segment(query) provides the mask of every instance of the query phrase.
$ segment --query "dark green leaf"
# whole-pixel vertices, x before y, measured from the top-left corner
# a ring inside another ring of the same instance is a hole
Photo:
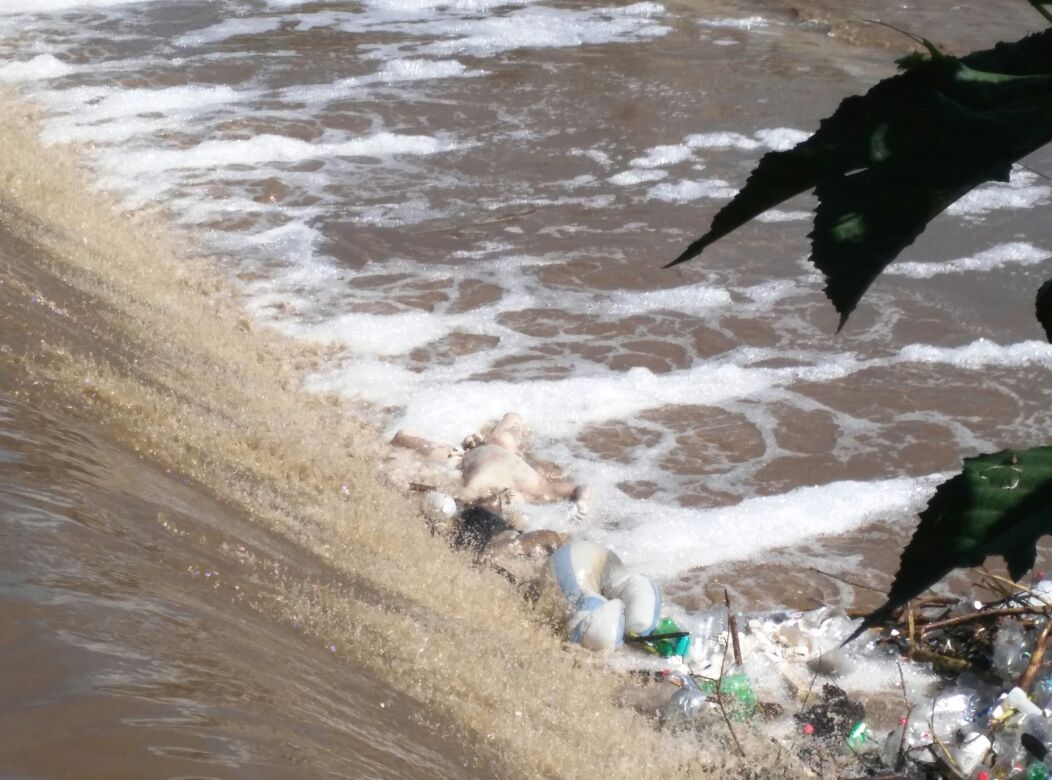
[[[826,277],[825,293],[841,316],[841,328],[868,287],[897,254],[917,238],[930,220],[977,183],[993,177],[992,171],[966,178],[969,172],[945,163],[916,163],[911,165],[887,164],[846,176],[820,182],[816,190],[819,200],[812,234],[812,261]],[[923,176],[928,185],[924,190],[914,186],[918,176]]]
[[[826,275],[826,291],[841,317],[841,327],[875,277],[924,231],[929,221],[974,187],[989,180],[1006,180],[1012,163],[1052,140],[1052,29],[958,59],[933,53],[931,57],[911,61],[908,71],[880,82],[863,96],[847,98],[810,138],[790,150],[765,154],[741,191],[715,216],[709,230],[669,265],[696,258],[705,248],[768,209],[793,196],[814,189],[819,201],[812,236],[812,263]]]
[[[887,618],[894,610],[914,598],[954,569],[978,566],[990,555],[999,555],[1006,559],[1012,578],[1019,579],[1034,565],[1036,542],[1041,536],[1052,533],[1052,445],[1019,451],[1007,450],[966,459],[962,472],[939,486],[920,518],[920,523],[902,555],[900,566],[884,605],[869,615],[851,639]]]
[[[1052,0],[1027,0],[1047,21],[1052,22],[1052,13],[1044,8],[1044,6],[1052,6]]]
[[[1036,300],[1036,315],[1045,332],[1047,339],[1052,343],[1052,278],[1043,283],[1038,292]]]

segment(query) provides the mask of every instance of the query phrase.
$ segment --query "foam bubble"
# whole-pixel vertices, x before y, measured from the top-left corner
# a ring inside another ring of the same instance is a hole
[[[49,121],[43,134],[46,143],[59,143],[75,141],[101,141],[114,143],[139,135],[145,135],[164,128],[175,127],[207,111],[249,99],[250,93],[239,93],[229,86],[200,86],[193,85],[156,89],[131,89],[81,88],[52,92],[43,96],[44,103],[67,113]],[[145,119],[140,115],[152,115]]]
[[[736,148],[746,150],[759,149],[760,142],[737,132],[712,132],[689,135],[683,142],[692,149],[715,149]]]
[[[127,176],[140,175],[174,169],[214,168],[235,165],[255,165],[268,162],[293,162],[311,159],[338,157],[381,157],[395,155],[427,155],[456,148],[455,144],[431,136],[415,135],[402,135],[383,132],[363,138],[333,143],[310,142],[291,137],[265,134],[249,139],[224,141],[207,141],[188,149],[110,153],[109,167]]]
[[[1025,242],[1013,242],[998,245],[971,256],[944,262],[901,262],[893,264],[887,269],[886,273],[924,279],[943,274],[992,271],[1010,265],[1034,265],[1052,257],[1052,253]]]
[[[0,6],[0,15],[53,13],[59,11],[84,8],[97,8],[151,2],[156,0],[5,0]]]
[[[759,16],[751,16],[742,18],[725,18],[703,19],[699,20],[698,24],[709,27],[748,30],[770,26],[771,22],[763,17]]]
[[[812,217],[812,212],[800,210],[789,211],[776,209],[771,209],[762,213],[755,218],[758,222],[773,223],[807,220]]]
[[[386,85],[431,80],[480,76],[486,73],[482,70],[470,70],[457,60],[397,59],[383,63],[375,73],[364,76],[353,77],[339,80],[331,84],[303,85],[289,88],[283,91],[283,98],[288,101],[305,102],[322,102],[343,99],[365,88],[377,85]]]
[[[703,364],[686,370],[657,374],[641,366],[622,373],[571,377],[557,380],[517,381],[457,381],[451,386],[418,379],[401,415],[392,422],[392,430],[403,426],[440,441],[459,441],[465,431],[475,430],[513,408],[530,421],[540,435],[552,439],[571,440],[586,424],[628,419],[645,410],[675,404],[717,404],[744,397],[752,397],[774,387],[784,386],[801,379],[819,381],[842,377],[858,367],[850,358],[840,358],[814,365],[779,368],[750,368],[735,364],[736,355],[724,362]],[[363,375],[344,373],[341,391],[354,397],[361,389],[352,382]]]
[[[667,202],[684,203],[703,198],[723,199],[732,197],[739,191],[727,182],[719,179],[706,179],[704,180],[684,180],[674,183],[663,183],[649,189],[647,193],[648,198]]]
[[[775,151],[785,151],[808,139],[811,134],[807,132],[791,128],[780,128],[758,130],[753,136],[762,144]]]
[[[632,515],[632,528],[619,527],[616,531],[591,529],[589,535],[612,548],[628,565],[656,576],[670,578],[683,571],[728,560],[754,559],[770,549],[802,543],[824,535],[842,534],[879,520],[909,515],[921,508],[933,487],[947,475],[935,475],[924,478],[900,478],[866,482],[845,481],[798,488],[782,494],[747,499],[731,507],[703,509],[653,505],[647,502],[637,502]]]
[[[622,8],[599,8],[582,11],[572,9],[530,6],[506,15],[460,20],[453,24],[443,23],[435,30],[448,37],[418,46],[417,51],[422,54],[446,56],[453,54],[466,54],[477,57],[491,57],[497,54],[522,48],[560,48],[659,37],[669,33],[671,28],[654,22],[652,18],[665,13],[664,7],[655,3],[639,3]],[[375,54],[385,58],[391,53],[385,46],[373,50]]]
[[[668,175],[666,171],[660,170],[628,170],[617,174],[608,178],[607,181],[618,186],[629,186],[641,183],[656,181],[663,179]]]
[[[1009,183],[989,183],[971,191],[946,208],[946,213],[954,216],[975,217],[997,210],[1027,209],[1046,201],[1052,193],[1052,188],[1042,185],[1036,185],[1032,183],[1037,177],[1031,173],[1023,171],[1013,171]]]
[[[589,159],[603,167],[610,167],[612,164],[612,159],[608,153],[599,149],[582,149],[577,148],[569,150],[569,154],[575,156],[582,156]]]
[[[203,29],[187,33],[174,40],[174,45],[178,47],[188,47],[224,41],[237,36],[247,36],[263,34],[280,29],[283,22],[282,18],[278,16],[271,17],[239,17],[226,19],[219,23]]]
[[[1052,365],[1052,345],[1046,342],[1033,340],[1004,345],[985,339],[979,339],[969,344],[957,347],[939,347],[931,345],[915,344],[903,348],[898,354],[899,361],[947,364],[963,368],[976,369],[994,366]]]
[[[403,354],[415,348],[436,340],[447,334],[453,327],[451,320],[438,318],[428,312],[419,311],[384,316],[359,313],[347,313],[313,325],[291,325],[286,329],[294,335],[311,339],[323,343],[344,345],[358,355],[387,356]]]
[[[50,54],[42,54],[23,62],[11,62],[0,66],[0,82],[13,83],[50,79],[64,76],[76,71],[73,67]]]
[[[693,154],[691,149],[685,145],[665,145],[653,147],[647,150],[645,155],[631,160],[630,166],[646,168],[654,168],[672,165],[691,158]]]
[[[602,309],[606,315],[626,316],[643,312],[661,310],[681,312],[696,312],[730,304],[732,299],[728,290],[701,285],[692,285],[664,290],[658,290],[642,292],[617,292],[610,295],[608,304]]]

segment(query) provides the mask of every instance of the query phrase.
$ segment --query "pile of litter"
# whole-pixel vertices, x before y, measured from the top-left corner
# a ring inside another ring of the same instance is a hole
[[[1044,653],[1052,635],[1052,581],[1041,581],[1031,589],[983,571],[978,586],[994,596],[985,602],[932,595],[905,605],[880,632],[872,631],[843,647],[860,622],[839,609],[826,607],[806,612],[748,613],[725,602],[693,614],[663,603],[660,587],[645,574],[626,570],[614,553],[593,542],[549,530],[525,531],[504,502],[516,493],[516,484],[502,485],[504,471],[490,470],[498,476],[491,495],[450,496],[424,485],[410,484],[422,494],[422,509],[435,533],[516,583],[528,599],[559,606],[567,640],[602,654],[607,664],[648,695],[627,697],[631,705],[653,716],[657,725],[708,744],[715,738],[748,759],[748,746],[774,741],[796,765],[818,777],[898,779],[959,778],[966,780],[1048,780],[1052,739],[1052,654]],[[527,486],[566,485],[559,496],[580,503],[582,488],[540,477],[520,457],[522,421],[509,413],[480,446],[505,446],[504,460],[517,459],[511,473]],[[402,447],[417,450],[455,476],[458,450],[400,434]],[[462,469],[465,489],[478,476]]]
[[[606,654],[611,667],[656,681],[645,710],[664,728],[709,740],[722,729],[730,749],[746,754],[750,739],[775,740],[818,777],[937,778],[1048,780],[1047,745],[1052,745],[1052,657],[1043,653],[1052,633],[1052,581],[1043,581],[1030,589],[1003,582],[996,599],[980,602],[934,596],[908,605],[883,632],[871,632],[845,648],[840,645],[859,624],[841,610],[827,607],[806,612],[739,613],[727,602],[700,612],[663,615],[660,589],[642,574],[628,574],[611,551],[589,542],[569,538],[549,556],[531,593],[557,585],[566,603],[567,640]],[[476,535],[474,549],[485,561],[484,546]],[[465,520],[472,521],[478,510],[465,510]]]

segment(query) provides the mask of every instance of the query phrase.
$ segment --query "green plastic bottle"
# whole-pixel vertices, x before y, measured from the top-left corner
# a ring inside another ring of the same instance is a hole
[[[738,721],[745,721],[750,719],[755,715],[758,701],[747,676],[743,671],[723,676],[720,688],[720,693],[729,718]],[[716,681],[705,680],[701,686],[702,691],[708,695],[716,695]]]
[[[664,658],[675,656],[685,656],[689,650],[690,635],[675,639],[665,639],[657,640],[650,644],[653,650]],[[658,634],[678,633],[682,630],[672,618],[662,617],[658,623],[653,633]]]
[[[860,721],[852,726],[845,739],[846,744],[853,752],[860,752],[865,748],[870,738],[870,730],[868,725],[864,721]]]
[[[1025,776],[1026,780],[1049,780],[1050,774],[1049,768],[1043,761],[1038,761],[1030,764],[1027,768]]]

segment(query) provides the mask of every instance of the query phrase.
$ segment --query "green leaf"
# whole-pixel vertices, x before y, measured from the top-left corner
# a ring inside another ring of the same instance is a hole
[[[1029,4],[1040,14],[1052,24],[1052,13],[1045,9],[1044,6],[1052,6],[1052,0],[1028,0]]]
[[[709,230],[669,265],[685,262],[753,218],[789,198],[813,189],[818,199],[812,239],[811,261],[826,276],[826,293],[841,316],[841,328],[871,283],[947,206],[978,185],[990,180],[1006,180],[1012,163],[1052,140],[1052,29],[958,59],[938,54],[910,62],[909,71],[881,81],[863,96],[848,97],[811,137],[790,150],[765,154],[738,194],[714,218]]]
[[[1039,289],[1036,300],[1036,315],[1045,332],[1047,340],[1052,342],[1052,278],[1045,281]]]
[[[966,459],[962,472],[939,486],[920,518],[920,523],[902,555],[900,566],[890,589],[886,603],[865,618],[863,624],[848,641],[887,618],[894,610],[914,598],[954,569],[978,566],[990,555],[999,555],[1004,558],[1014,579],[1021,579],[1034,565],[1037,541],[1041,536],[1052,533],[1052,445],[1024,450],[1007,450]]]

